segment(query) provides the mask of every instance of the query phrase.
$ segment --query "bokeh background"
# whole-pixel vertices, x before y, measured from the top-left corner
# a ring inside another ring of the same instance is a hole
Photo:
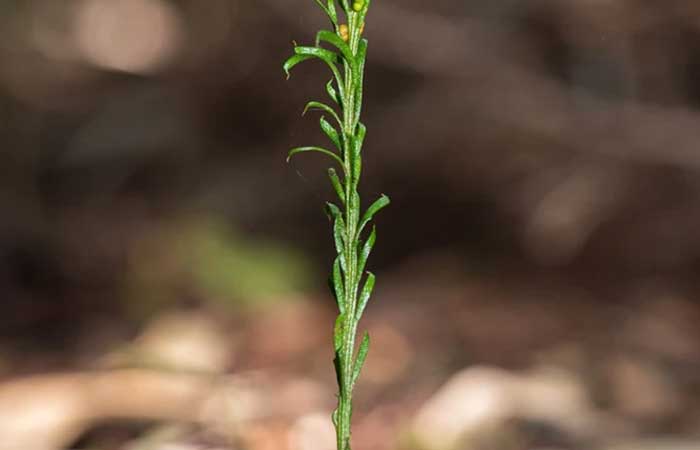
[[[379,285],[362,324],[373,335],[373,347],[356,394],[354,447],[363,450],[644,450],[700,449],[700,149],[700,4],[695,0],[375,0],[365,32],[370,41],[364,121],[369,127],[362,194],[366,200],[387,192],[394,203],[378,217],[379,240],[370,264]],[[328,76],[320,65],[303,65],[288,82],[280,69],[294,39],[306,43],[326,22],[312,0],[3,0],[0,11],[0,450],[333,450],[334,440],[329,417],[335,403],[331,340],[334,306],[325,281],[333,254],[323,202],[331,197],[322,159],[310,155],[285,164],[287,148],[321,142],[315,121],[299,116],[305,100],[321,97]]]

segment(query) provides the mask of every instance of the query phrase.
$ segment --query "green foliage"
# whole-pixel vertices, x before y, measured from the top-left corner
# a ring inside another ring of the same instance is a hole
[[[366,333],[355,357],[355,343],[358,325],[375,285],[375,275],[365,271],[367,260],[376,241],[375,228],[363,242],[362,233],[377,212],[389,204],[389,198],[383,195],[363,213],[358,189],[362,168],[362,150],[367,130],[360,120],[362,108],[364,71],[367,52],[367,40],[361,37],[371,0],[338,0],[314,0],[329,18],[333,31],[322,30],[317,33],[314,47],[294,45],[294,54],[284,63],[283,68],[288,77],[292,69],[302,62],[315,59],[325,63],[333,76],[325,87],[325,92],[336,106],[337,110],[325,103],[312,101],[307,104],[303,114],[313,109],[324,113],[319,122],[322,132],[330,141],[335,151],[316,146],[297,147],[290,151],[289,158],[303,152],[314,152],[327,156],[342,169],[342,178],[333,167],[328,170],[329,179],[342,207],[327,202],[326,210],[333,223],[333,235],[337,256],[334,262],[329,282],[339,310],[334,329],[335,368],[339,387],[338,408],[333,412],[332,421],[336,428],[338,450],[350,450],[350,425],[352,413],[352,392],[368,353],[370,340]],[[344,18],[348,23],[341,23]]]

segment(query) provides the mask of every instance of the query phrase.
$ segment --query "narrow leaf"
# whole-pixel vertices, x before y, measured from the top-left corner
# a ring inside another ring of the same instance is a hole
[[[341,270],[341,266],[340,261],[343,255],[338,255],[334,261],[331,282],[333,289],[334,294],[341,314],[345,314],[345,305],[344,288],[344,284]]]
[[[353,65],[352,69],[354,72],[354,77],[356,81],[356,86],[354,111],[356,115],[356,120],[358,120],[361,114],[363,97],[364,73],[368,43],[366,39],[361,39],[358,48],[358,53],[356,57],[356,64]]]
[[[360,153],[353,150],[357,147],[356,142],[356,138],[352,138],[352,143],[353,151],[351,155],[351,171],[352,177],[351,177],[354,187],[358,185],[361,174],[362,166],[362,157]]]
[[[358,121],[356,136],[354,143],[354,147],[353,149],[356,153],[360,154],[364,143],[367,131],[366,126],[362,123]]]
[[[370,339],[369,334],[365,332],[362,342],[360,345],[357,356],[353,368],[353,372],[352,385],[354,386],[358,379],[367,357],[369,350],[370,343]]]
[[[318,110],[323,111],[327,113],[337,122],[338,126],[342,129],[343,124],[340,118],[334,109],[327,105],[323,103],[315,101],[310,101],[305,107],[303,111],[302,115],[304,115],[310,110]]]
[[[345,326],[345,314],[340,314],[337,318],[335,323],[334,332],[334,339],[335,351],[338,352],[341,350],[343,341]]]
[[[326,91],[331,99],[335,102],[335,103],[340,105],[341,102],[337,92],[333,85],[334,79],[331,79],[326,85]]]
[[[334,168],[328,168],[328,175],[332,185],[336,193],[343,204],[346,202],[345,195],[342,184]]]
[[[339,61],[339,57],[337,53],[329,50],[317,47],[297,46],[294,49],[295,54],[303,56],[315,57],[325,62],[332,72],[336,82],[340,91],[340,96],[344,97],[343,79],[336,65]]]
[[[318,47],[300,46],[295,46],[294,49],[295,54],[300,55],[314,57],[318,58],[328,63],[335,64],[339,62],[339,58],[338,54],[330,50]]]
[[[319,121],[321,129],[339,150],[342,150],[342,145],[340,136],[337,130],[322,116]]]
[[[315,0],[319,6],[326,14],[330,20],[333,25],[337,26],[337,13],[335,7],[334,0],[328,0],[326,5],[320,0]]]
[[[367,224],[373,217],[379,211],[390,204],[390,199],[386,195],[382,195],[379,199],[374,202],[367,210],[364,215],[360,224],[358,232],[361,232]]]
[[[345,59],[348,63],[352,64],[355,59],[351,50],[347,43],[337,34],[333,32],[326,30],[322,30],[317,33],[316,38],[316,46],[319,47],[322,41],[330,44],[337,48],[341,53]]]
[[[336,218],[334,225],[334,239],[336,250],[339,254],[343,252],[344,246],[345,235],[344,237],[345,230],[345,221],[341,216]],[[341,260],[341,266],[344,271],[346,270],[345,260],[344,256]]]
[[[370,298],[375,285],[376,277],[369,271],[365,283],[359,299],[358,308],[356,312],[355,320],[359,321],[365,309]]]
[[[339,207],[334,204],[329,202],[326,203],[327,214],[328,214],[330,218],[335,219],[339,217],[342,217],[342,213]]]
[[[338,155],[326,149],[320,147],[312,146],[305,147],[298,147],[291,150],[288,155],[287,162],[289,162],[293,156],[300,153],[311,152],[316,152],[321,153],[332,158],[339,163],[341,167],[345,167],[344,166],[343,162]]]
[[[283,69],[286,74],[288,80],[291,75],[291,69],[300,63],[308,60],[313,58],[313,56],[307,55],[303,55],[295,54],[285,61],[283,65]]]
[[[376,241],[376,227],[373,227],[371,234],[365,242],[361,250],[359,257],[359,262],[357,272],[358,273],[362,274],[366,266],[366,263],[374,245]]]
[[[338,20],[337,13],[335,5],[335,0],[327,0],[327,9],[329,13],[329,19],[330,17],[332,23],[337,27],[338,25]]]
[[[351,223],[358,223],[360,214],[361,206],[361,202],[359,194],[356,189],[353,189],[351,193],[349,205],[349,210],[351,213]],[[362,230],[358,228],[356,236],[360,236]]]
[[[327,203],[327,210],[329,214],[334,220],[334,238],[335,242],[336,250],[338,254],[342,254],[344,248],[345,236],[345,222],[342,213],[338,207],[332,203]],[[341,259],[341,264],[344,271],[345,269],[345,258]]]

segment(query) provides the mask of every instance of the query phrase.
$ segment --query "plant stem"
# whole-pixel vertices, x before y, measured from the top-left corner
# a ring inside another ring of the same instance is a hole
[[[362,289],[363,271],[376,238],[375,230],[363,242],[361,234],[364,228],[377,212],[389,203],[388,197],[383,196],[369,207],[361,219],[361,204],[358,187],[361,174],[362,158],[361,153],[366,131],[360,120],[362,106],[363,82],[367,43],[362,34],[370,0],[354,0],[351,7],[347,0],[339,0],[348,21],[347,25],[339,23],[335,0],[316,0],[317,4],[325,11],[332,23],[334,32],[322,31],[318,33],[316,47],[295,46],[295,53],[283,66],[287,73],[299,63],[309,59],[320,59],[330,68],[334,78],[327,86],[328,95],[339,105],[342,115],[338,115],[330,106],[315,102],[308,104],[329,113],[340,122],[338,131],[322,118],[321,127],[337,148],[340,154],[318,147],[301,147],[291,150],[290,156],[304,152],[315,151],[329,156],[341,165],[344,173],[343,180],[339,179],[334,171],[328,171],[331,181],[345,209],[328,203],[329,211],[334,220],[334,238],[338,255],[333,266],[331,281],[340,312],[334,333],[335,363],[339,387],[338,406],[333,415],[333,421],[336,428],[338,450],[350,450],[353,389],[369,349],[369,336],[365,334],[356,357],[355,346],[358,324],[374,286],[374,275],[368,272]],[[335,51],[320,47],[321,42],[332,45]],[[343,65],[343,77],[336,66],[340,61]]]

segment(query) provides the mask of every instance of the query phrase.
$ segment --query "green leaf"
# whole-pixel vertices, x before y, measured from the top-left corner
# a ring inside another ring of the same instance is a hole
[[[366,266],[366,263],[374,245],[376,241],[376,227],[373,227],[371,234],[365,242],[360,252],[357,273],[362,274]]]
[[[337,254],[341,254],[343,252],[345,239],[345,222],[342,213],[338,207],[332,203],[327,203],[327,209],[330,215],[334,220],[334,237]],[[345,258],[341,260],[342,269],[345,270],[345,266],[344,262]]]
[[[340,118],[334,109],[327,105],[323,103],[315,101],[310,101],[305,107],[302,113],[303,116],[310,110],[318,110],[326,112],[337,122],[338,126],[342,129],[343,124]]]
[[[354,143],[354,151],[359,154],[361,152],[365,139],[367,131],[366,126],[362,123],[358,121],[357,132],[356,137]]]
[[[353,67],[354,74],[354,78],[356,82],[355,103],[354,108],[355,116],[358,121],[361,114],[363,98],[364,73],[368,43],[366,39],[361,39],[358,49],[358,53],[356,57],[356,63]]]
[[[353,367],[352,385],[354,386],[358,379],[367,357],[369,350],[370,342],[370,338],[369,333],[365,332],[363,339],[360,345],[355,363]]]
[[[374,216],[378,212],[382,209],[390,204],[390,199],[385,195],[383,195],[377,200],[368,208],[363,217],[359,227],[358,232],[361,232],[367,224]]]
[[[339,150],[342,150],[342,145],[340,135],[336,129],[322,116],[319,121],[321,129]]]
[[[336,90],[333,86],[334,79],[331,79],[326,85],[326,91],[331,99],[335,102],[335,103],[340,105],[341,101],[340,96],[339,98],[338,93]]]
[[[340,216],[336,218],[334,225],[334,240],[337,252],[339,253],[343,252],[344,244],[345,223],[343,218]],[[345,259],[346,258],[342,258],[341,263],[342,267],[344,271],[346,270]]]
[[[337,318],[335,323],[334,332],[334,341],[335,351],[338,352],[341,350],[343,341],[345,326],[345,314],[340,314]]]
[[[296,46],[294,49],[295,54],[301,56],[305,56],[317,58],[325,62],[332,72],[339,89],[341,98],[344,97],[344,92],[343,79],[336,65],[339,60],[338,54],[332,51],[318,47]]]
[[[346,204],[345,193],[343,187],[339,178],[334,168],[328,168],[328,175],[332,185],[336,193],[343,204]]]
[[[291,69],[300,63],[308,60],[313,58],[313,56],[307,55],[303,55],[295,54],[286,60],[283,65],[283,69],[286,74],[288,80],[291,75]]]
[[[333,219],[342,218],[342,212],[338,206],[332,203],[328,202],[326,204],[327,213],[329,217]]]
[[[315,0],[316,2],[327,15],[333,25],[337,26],[338,22],[337,21],[337,15],[334,0],[328,0],[325,6],[321,0]]]
[[[361,175],[362,165],[362,156],[358,152],[354,152],[351,156],[351,171],[352,175],[351,179],[352,179],[354,185],[357,186]],[[355,147],[354,143],[352,147]]]
[[[335,5],[335,0],[327,0],[327,8],[329,12],[329,16],[331,20],[336,27],[338,26],[338,20],[337,13]]]
[[[289,162],[293,156],[300,153],[311,152],[316,152],[321,153],[332,158],[340,164],[340,166],[344,168],[343,160],[336,154],[326,149],[320,147],[312,146],[307,146],[305,147],[298,147],[291,150],[288,155],[287,162]]]
[[[365,309],[370,298],[375,285],[376,277],[370,272],[368,272],[367,278],[363,287],[358,304],[358,308],[356,312],[355,320],[359,321]]]
[[[340,313],[344,315],[345,311],[344,284],[341,269],[341,262],[342,255],[338,255],[334,261],[331,282],[333,288],[333,292],[336,298]]]
[[[360,214],[361,204],[360,198],[359,194],[355,188],[351,192],[350,202],[348,208],[351,214],[351,223],[358,223]],[[362,231],[358,229],[356,236],[359,237],[361,232]]]
[[[347,62],[352,65],[355,59],[351,50],[347,43],[337,34],[333,32],[326,30],[322,30],[317,33],[316,38],[316,46],[319,47],[321,42],[325,42],[330,44],[337,48],[341,53]]]

